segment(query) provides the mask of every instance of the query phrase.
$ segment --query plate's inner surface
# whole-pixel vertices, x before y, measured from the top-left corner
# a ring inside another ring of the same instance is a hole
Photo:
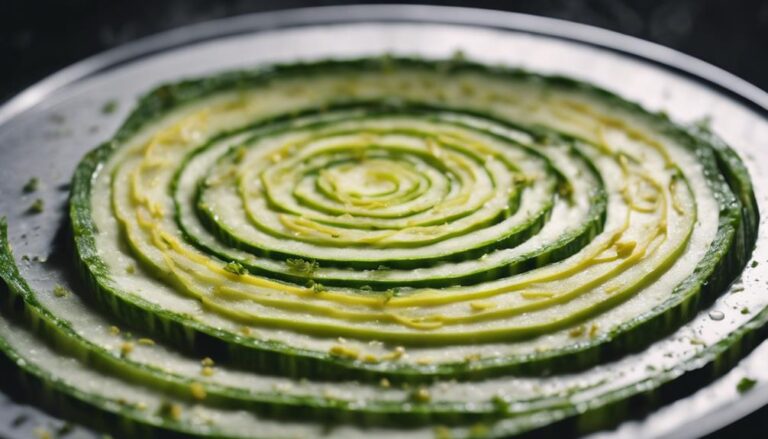
[[[55,269],[57,254],[51,254],[51,242],[63,224],[69,178],[83,154],[110,136],[135,104],[138,97],[160,83],[268,63],[327,58],[346,58],[387,53],[445,59],[460,49],[467,58],[484,63],[517,66],[543,73],[556,73],[582,79],[615,92],[652,110],[667,112],[672,119],[685,124],[708,118],[712,129],[740,154],[749,168],[761,212],[766,210],[765,152],[760,147],[768,143],[768,123],[763,116],[706,85],[647,62],[576,42],[512,31],[439,24],[360,23],[301,27],[224,37],[151,54],[86,77],[45,96],[32,107],[0,125],[0,213],[8,217],[10,238],[16,255],[49,260],[45,272],[33,263],[22,264],[23,274],[39,285],[53,285],[69,274]],[[691,340],[715,340],[745,324],[754,314],[768,305],[768,297],[763,294],[768,275],[760,276],[768,262],[766,231],[763,227],[753,257],[757,264],[746,269],[741,280],[710,307],[670,337],[623,361],[647,364],[662,362],[661,354]],[[755,379],[768,378],[768,371],[758,366],[768,357],[768,346],[760,347],[730,373],[690,397],[663,408],[644,421],[630,421],[606,435],[625,437],[665,435],[680,432],[680,428],[732,405],[737,398],[757,399],[768,390],[761,385],[743,397],[735,387],[744,375]],[[27,437],[36,427],[61,424],[26,408],[10,405],[0,419],[0,435]],[[21,188],[30,177],[39,177],[41,189],[33,195],[23,195]],[[25,212],[38,196],[47,204],[43,214],[31,216]],[[11,422],[27,412],[31,418],[14,427]],[[713,320],[710,316],[714,309],[725,314],[724,320]],[[739,312],[748,307],[750,315]]]

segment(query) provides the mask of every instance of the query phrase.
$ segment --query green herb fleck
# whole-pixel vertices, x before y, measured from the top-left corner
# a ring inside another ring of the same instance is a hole
[[[307,288],[308,288],[312,289],[314,293],[319,293],[327,291],[326,287],[320,283],[316,282],[310,279],[307,283]]]
[[[225,270],[236,275],[243,275],[247,273],[247,270],[243,265],[236,261],[231,261],[224,266],[224,270]]]
[[[738,383],[736,387],[736,388],[739,393],[742,393],[746,392],[750,390],[756,385],[757,381],[753,379],[747,377],[743,377]]]
[[[391,289],[387,289],[384,293],[384,302],[385,304],[389,302],[392,298],[397,296],[399,290],[396,288],[389,288]]]
[[[502,414],[507,413],[509,408],[509,404],[502,396],[498,395],[494,395],[491,400],[491,404],[492,403],[496,412]]]
[[[25,193],[30,193],[34,192],[38,189],[39,185],[39,180],[35,177],[31,177],[23,187],[22,190]]]
[[[167,402],[163,402],[160,406],[158,410],[158,414],[163,417],[176,421],[178,421],[181,419],[182,411],[182,407],[178,404]]]
[[[741,310],[741,314],[743,314],[745,315],[750,313],[750,311],[748,307],[743,307]]]
[[[751,263],[751,267],[753,268],[757,267],[759,263],[758,262],[757,260],[753,260]]]
[[[285,261],[290,270],[303,274],[307,276],[312,276],[319,267],[319,265],[316,260],[308,261],[303,259],[297,258],[290,258]]]
[[[428,403],[431,399],[431,395],[429,391],[426,387],[420,387],[410,394],[411,400],[418,403]]]
[[[564,199],[570,203],[573,201],[573,188],[572,184],[568,181],[562,181],[558,186],[557,190],[560,197]]]
[[[102,114],[110,114],[114,113],[117,109],[118,107],[118,103],[116,100],[112,99],[104,103],[101,109]]]
[[[59,298],[64,297],[68,294],[69,291],[66,288],[59,284],[58,284],[54,287],[53,292],[54,296]]]
[[[38,198],[33,202],[27,210],[28,213],[33,214],[38,214],[43,212],[44,210],[44,202],[43,200]]]

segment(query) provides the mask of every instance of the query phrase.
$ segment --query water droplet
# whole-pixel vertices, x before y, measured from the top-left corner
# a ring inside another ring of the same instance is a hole
[[[718,321],[723,320],[725,316],[723,312],[715,310],[716,311],[713,311],[709,312],[709,317],[713,320]]]

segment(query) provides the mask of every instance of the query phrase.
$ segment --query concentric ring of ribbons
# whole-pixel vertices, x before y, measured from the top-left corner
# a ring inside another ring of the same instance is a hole
[[[36,296],[15,271],[9,249],[2,253],[3,278],[19,293],[36,327],[50,327],[58,350],[71,350],[94,384],[106,379],[134,400],[145,405],[171,398],[190,405],[208,421],[170,413],[166,401],[155,405],[173,431],[225,437],[320,434],[303,417],[345,423],[353,437],[361,425],[429,427],[442,423],[456,425],[456,437],[478,435],[468,426],[483,420],[491,436],[527,430],[585,411],[571,403],[589,395],[590,404],[611,404],[624,397],[673,378],[628,366],[586,369],[651,344],[694,316],[702,299],[719,294],[747,262],[755,237],[757,217],[748,176],[737,156],[714,138],[688,131],[606,92],[578,82],[456,61],[438,62],[386,58],[290,65],[163,86],[145,98],[113,141],[93,151],[81,162],[73,181],[70,212],[78,256],[92,293],[110,312]],[[118,319],[146,333],[152,343],[117,349],[104,330]],[[25,340],[2,320],[0,331],[6,352]],[[47,369],[55,384],[86,375]],[[157,424],[133,405],[129,417],[141,424]],[[203,361],[203,375],[189,353],[216,357]],[[238,410],[248,409],[268,418],[244,418]],[[39,346],[37,357],[60,355]],[[536,376],[569,371],[551,381]],[[152,384],[138,391],[125,382]],[[89,393],[63,392],[83,400]]]

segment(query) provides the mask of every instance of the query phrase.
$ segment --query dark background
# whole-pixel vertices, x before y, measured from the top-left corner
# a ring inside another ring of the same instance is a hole
[[[339,4],[379,3],[387,1],[370,2],[275,0],[1,0],[0,5],[0,103],[28,86],[63,67],[112,47],[171,28],[212,19],[245,13],[297,7]],[[401,2],[469,6],[513,11],[560,18],[606,28],[652,41],[684,52],[723,68],[768,91],[768,0],[515,0],[499,1],[479,0],[475,1],[435,1]],[[716,437],[763,437],[768,407],[718,433]]]
[[[88,56],[141,37],[172,28],[209,19],[245,13],[304,6],[348,3],[376,3],[371,2],[276,0],[1,0],[0,5],[0,102],[47,75]],[[418,2],[509,10],[566,19],[598,26],[656,42],[682,51],[721,67],[768,91],[768,1],[762,0],[516,0],[496,1],[468,1]]]

